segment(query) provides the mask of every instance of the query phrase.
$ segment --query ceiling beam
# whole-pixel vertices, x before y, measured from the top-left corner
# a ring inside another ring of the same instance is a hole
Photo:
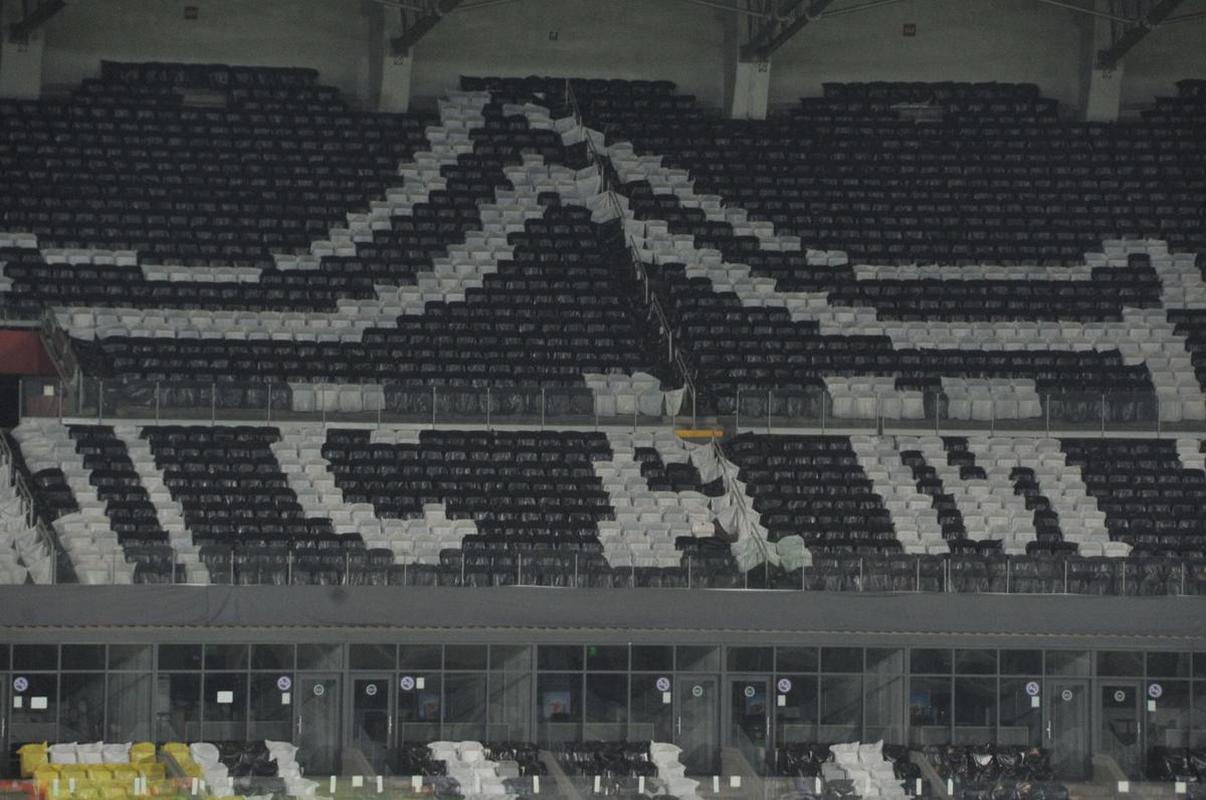
[[[9,35],[13,40],[22,41],[27,40],[30,34],[43,24],[62,10],[67,5],[63,0],[45,0],[37,5],[33,10],[29,11],[23,19],[9,26]]]
[[[1113,44],[1099,53],[1098,69],[1109,70],[1117,66],[1126,55],[1181,4],[1184,0],[1158,0],[1152,7],[1148,14],[1131,27]]]
[[[420,17],[398,37],[391,40],[391,50],[394,55],[401,56],[408,54],[410,49],[438,24],[444,15],[454,10],[461,4],[461,0],[437,0],[432,5],[431,12]]]
[[[776,50],[788,41],[798,32],[820,16],[835,0],[814,0],[802,10],[803,0],[788,0],[777,12],[774,19],[768,22],[742,50],[742,57],[746,60],[765,60]],[[793,19],[780,27],[775,24],[776,20],[784,20],[792,11],[796,11]]]

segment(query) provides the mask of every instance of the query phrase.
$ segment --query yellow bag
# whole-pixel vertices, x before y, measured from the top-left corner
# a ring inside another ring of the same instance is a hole
[[[59,765],[43,764],[34,770],[32,777],[36,785],[41,789],[48,787],[59,777]]]
[[[137,771],[139,775],[150,780],[163,780],[166,776],[166,768],[164,764],[160,763],[146,763],[137,765]]]
[[[87,783],[82,785],[77,782],[75,794],[72,796],[77,800],[101,800],[101,791],[94,785]]]
[[[18,750],[20,765],[21,776],[25,778],[32,777],[39,766],[49,765],[49,759],[47,742],[23,744]]]
[[[102,795],[104,800],[125,800],[129,796],[127,790],[123,787],[114,783],[104,788]]]
[[[112,782],[114,775],[109,768],[103,765],[86,765],[85,769],[88,780],[100,784],[107,784]]]
[[[130,751],[130,764],[154,763],[156,758],[155,744],[148,742],[140,742],[132,745]]]
[[[133,786],[133,782],[139,775],[139,768],[128,765],[118,765],[111,768],[111,772],[114,783],[125,789]]]

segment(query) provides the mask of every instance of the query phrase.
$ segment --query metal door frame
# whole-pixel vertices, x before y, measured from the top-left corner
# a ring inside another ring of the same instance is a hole
[[[1137,729],[1137,738],[1139,778],[1132,778],[1132,780],[1142,779],[1147,769],[1146,758],[1147,750],[1146,745],[1147,729],[1146,690],[1149,682],[1141,678],[1133,677],[1110,678],[1098,677],[1095,683],[1094,701],[1092,711],[1094,715],[1094,722],[1092,726],[1092,746],[1094,752],[1101,752],[1104,738],[1100,723],[1104,720],[1103,695],[1106,686],[1124,688],[1134,693],[1133,700]]]
[[[716,706],[710,723],[715,731],[714,742],[716,750],[713,754],[714,765],[719,765],[719,748],[723,747],[724,733],[715,727],[721,725],[724,714],[724,705],[722,693],[726,685],[722,674],[715,672],[703,673],[675,673],[672,684],[674,708],[673,736],[674,744],[682,747],[684,706],[686,701],[685,692],[690,692],[692,684],[699,682],[710,683],[716,692]]]
[[[1042,723],[1042,745],[1049,751],[1054,752],[1054,725],[1053,712],[1059,700],[1057,694],[1064,688],[1081,687],[1086,699],[1085,713],[1087,729],[1084,739],[1086,750],[1084,754],[1083,775],[1080,779],[1066,779],[1074,782],[1078,780],[1091,780],[1092,776],[1091,760],[1097,741],[1095,734],[1097,717],[1096,710],[1096,702],[1092,697],[1097,684],[1088,677],[1048,677],[1043,680],[1042,704],[1043,708]]]
[[[721,747],[738,747],[732,740],[734,729],[733,700],[733,687],[739,683],[764,684],[765,712],[765,721],[766,763],[761,766],[768,769],[775,750],[775,707],[776,688],[774,684],[774,676],[768,673],[727,673],[724,682],[724,701],[720,712],[722,731],[719,743]],[[750,764],[757,771],[760,765]]]
[[[334,717],[340,730],[334,731],[331,739],[336,749],[336,762],[333,766],[336,775],[341,771],[341,760],[347,734],[344,729],[344,703],[343,690],[345,671],[337,670],[327,670],[310,672],[295,672],[293,678],[294,695],[292,699],[293,713],[293,722],[292,731],[294,744],[300,747],[302,743],[303,709],[304,704],[303,689],[307,681],[315,682],[332,680],[336,683],[335,700],[341,705]]]
[[[398,731],[397,717],[398,713],[397,683],[396,673],[391,671],[357,671],[347,673],[347,679],[343,688],[342,731],[341,747],[348,748],[353,747],[356,723],[355,719],[356,685],[357,681],[369,681],[385,684],[386,690],[387,739],[384,745],[387,756],[391,756],[397,751]]]

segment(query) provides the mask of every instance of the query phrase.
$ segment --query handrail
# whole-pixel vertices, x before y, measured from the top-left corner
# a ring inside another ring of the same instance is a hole
[[[652,287],[644,261],[640,258],[639,250],[633,237],[625,232],[628,253],[638,279],[641,283],[646,303],[656,317],[667,339],[668,360],[677,368],[685,388],[689,391],[693,401],[698,397],[695,386],[681,352],[675,348],[672,327],[664,310]],[[570,79],[565,80],[565,99],[577,126],[583,133],[591,163],[595,166],[600,178],[600,192],[605,198],[616,217],[623,223],[628,219],[628,214],[618,200],[615,192],[608,188],[609,178],[606,166],[607,159],[596,148],[590,129],[586,126]]]
[[[73,350],[69,334],[60,326],[52,308],[46,308],[43,314],[39,329],[43,343],[59,375],[61,381],[66,385],[74,384],[79,372],[79,361]]]
[[[726,494],[731,498],[739,513],[740,518],[747,519],[750,511],[746,503],[745,494],[734,485],[737,478],[730,475],[725,466],[727,459],[719,443],[714,439],[711,443],[714,455],[720,468],[722,480],[725,485]],[[771,558],[769,544],[754,530],[750,537],[755,543],[761,555],[764,564],[771,564]]]
[[[55,538],[48,528],[44,520],[38,515],[33,493],[24,477],[16,468],[16,459],[5,437],[0,435],[0,465],[7,466],[9,472],[8,479],[14,487],[21,502],[27,525],[35,530],[39,542],[45,549],[51,564],[50,582],[53,584],[57,582],[58,565]],[[22,557],[21,563],[28,568]]]

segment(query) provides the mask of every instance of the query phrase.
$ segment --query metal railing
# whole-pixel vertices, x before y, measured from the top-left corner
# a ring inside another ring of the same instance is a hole
[[[39,545],[43,547],[51,565],[48,580],[52,585],[58,582],[58,550],[56,537],[38,513],[34,492],[29,486],[21,472],[17,469],[15,456],[4,436],[0,436],[0,472],[7,471],[6,480],[14,487],[27,526],[35,531]],[[24,562],[22,557],[21,562],[27,569],[33,566]]]
[[[610,160],[596,149],[591,130],[586,125],[570,80],[565,81],[565,100],[584,139],[591,162],[597,170],[600,180],[600,190],[615,217],[619,220],[627,251],[636,276],[641,285],[644,299],[667,341],[667,360],[676,368],[694,407],[697,403],[696,387],[682,354],[675,347],[673,329],[653,288],[644,262],[640,257],[634,238],[627,233],[625,224],[629,215],[609,186],[611,182],[609,168]]]

